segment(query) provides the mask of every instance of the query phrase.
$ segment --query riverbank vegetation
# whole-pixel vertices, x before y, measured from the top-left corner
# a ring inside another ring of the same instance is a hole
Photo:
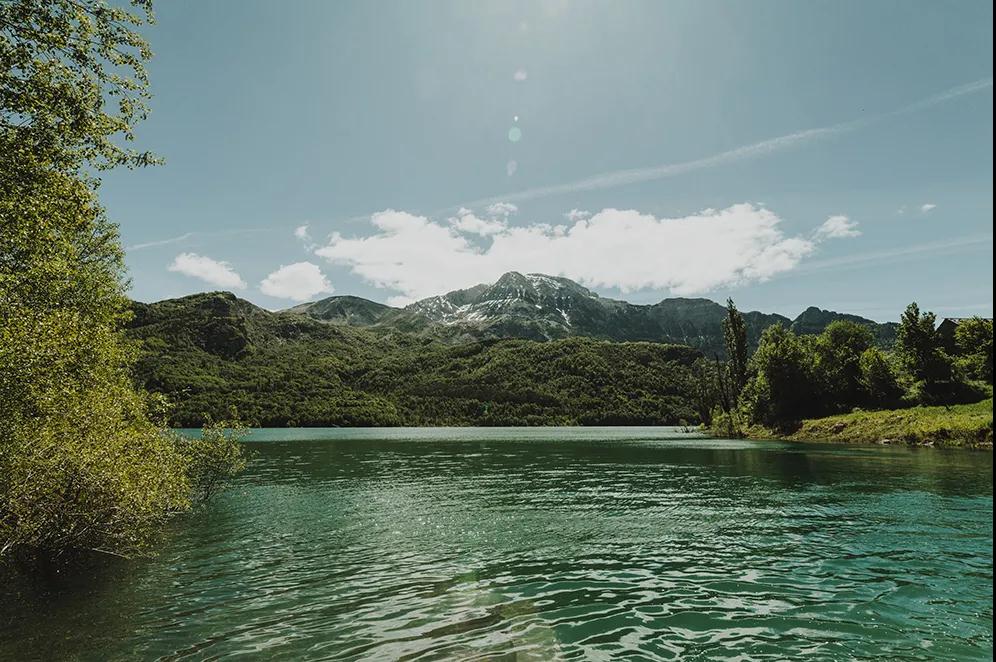
[[[136,354],[121,332],[130,314],[122,252],[116,228],[98,201],[99,170],[120,165],[135,167],[156,162],[152,155],[122,147],[119,141],[132,139],[132,126],[145,115],[146,81],[144,63],[151,53],[134,28],[152,17],[149,2],[139,0],[131,11],[93,0],[55,0],[48,2],[4,2],[0,8],[0,178],[0,519],[0,563],[25,556],[61,557],[82,551],[128,556],[148,552],[157,530],[167,518],[190,507],[219,478],[238,468],[242,458],[234,437],[223,429],[210,429],[203,442],[188,443],[162,426],[161,400],[134,388],[131,369]]]
[[[902,439],[908,442],[981,445],[992,444],[992,321],[978,318],[960,321],[950,341],[937,329],[934,313],[922,313],[916,303],[910,304],[902,316],[894,348],[886,352],[874,346],[869,329],[849,321],[834,321],[819,335],[799,336],[781,325],[772,326],[763,332],[758,348],[744,366],[735,350],[742,334],[735,305],[730,300],[726,323],[729,361],[703,373],[699,392],[699,410],[710,409],[708,424],[718,435],[784,436],[797,439],[829,437],[856,440]],[[746,373],[747,377],[741,381],[736,376]]]
[[[820,440],[863,443],[902,443],[916,445],[992,448],[993,434],[992,422],[993,412],[992,397],[973,404],[937,406],[916,406],[903,409],[872,411],[859,411],[822,418],[802,420],[795,430],[774,430],[760,426],[748,428],[747,436],[769,438],[776,436],[794,440]]]

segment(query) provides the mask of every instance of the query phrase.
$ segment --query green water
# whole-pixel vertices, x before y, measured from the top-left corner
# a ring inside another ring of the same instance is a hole
[[[0,588],[0,660],[348,659],[654,660],[661,659],[993,659],[992,453],[708,440],[661,428],[610,429],[274,430],[257,432],[248,444],[256,457],[234,486],[202,511],[174,523],[157,559],[116,563]]]

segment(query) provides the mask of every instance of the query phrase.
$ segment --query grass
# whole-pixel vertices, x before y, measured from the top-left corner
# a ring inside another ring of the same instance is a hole
[[[823,418],[804,420],[798,428],[791,432],[779,433],[757,427],[748,431],[751,437],[774,437],[803,441],[832,441],[866,443],[903,443],[912,445],[983,448],[992,448],[993,399],[989,399],[973,404],[944,406],[915,407],[906,409],[875,411],[860,411]]]

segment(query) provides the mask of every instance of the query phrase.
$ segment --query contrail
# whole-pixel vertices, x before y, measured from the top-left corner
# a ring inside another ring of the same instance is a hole
[[[181,242],[193,236],[194,232],[188,232],[176,237],[142,243],[132,245],[125,247],[125,250],[132,251],[158,246]]]
[[[205,237],[244,234],[266,233],[275,232],[276,228],[243,228],[237,229],[201,232],[188,232],[178,236],[164,239],[147,242],[131,245],[125,247],[125,251],[131,251],[183,242],[196,236]]]
[[[870,263],[890,263],[914,256],[955,253],[967,250],[993,250],[993,233],[971,235],[936,241],[893,248],[884,250],[809,262],[793,271],[793,275],[829,270],[854,268]]]
[[[876,115],[835,124],[796,132],[739,147],[710,156],[694,160],[643,168],[627,169],[604,173],[564,184],[532,188],[499,196],[489,197],[449,208],[482,206],[496,202],[517,202],[562,194],[612,188],[618,186],[658,180],[695,171],[759,157],[808,143],[857,130],[892,117],[921,111],[957,98],[992,88],[994,79],[990,77],[952,88],[897,109]]]
[[[438,210],[434,215],[453,211],[462,207],[473,208],[501,202],[518,202],[570,193],[613,188],[619,186],[663,179],[695,171],[761,157],[812,142],[855,131],[892,117],[918,112],[960,97],[991,89],[993,85],[993,77],[988,77],[952,88],[894,110],[868,117],[800,131],[742,146],[713,155],[693,160],[644,168],[627,169],[604,173],[563,184],[532,188],[506,194],[476,200]],[[184,241],[197,234],[212,234],[191,232],[182,236],[125,247],[130,251]],[[369,221],[369,214],[338,221],[343,225],[361,221]],[[274,229],[253,229],[252,231],[273,231]]]

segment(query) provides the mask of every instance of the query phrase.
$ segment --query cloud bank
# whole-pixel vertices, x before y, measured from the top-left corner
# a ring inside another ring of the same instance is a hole
[[[318,266],[309,262],[300,262],[288,265],[283,265],[260,282],[260,291],[264,294],[275,297],[289,299],[296,301],[306,301],[321,293],[332,293],[334,289]]]
[[[844,217],[833,217],[809,238],[788,236],[781,230],[782,219],[768,209],[744,202],[722,210],[709,209],[682,218],[661,218],[631,210],[606,209],[591,216],[575,214],[569,223],[557,225],[539,223],[511,227],[503,218],[478,218],[468,210],[444,223],[403,211],[387,210],[372,215],[373,234],[347,238],[336,232],[316,254],[335,264],[345,266],[369,283],[401,292],[390,301],[398,304],[483,282],[492,282],[507,271],[539,272],[568,277],[590,287],[612,287],[628,292],[647,288],[666,289],[678,295],[690,295],[767,279],[793,269],[825,239],[857,236],[856,225]]]
[[[193,253],[182,253],[177,255],[168,267],[169,271],[183,274],[206,282],[217,287],[228,289],[245,289],[247,285],[238,273],[234,271],[228,263]]]

